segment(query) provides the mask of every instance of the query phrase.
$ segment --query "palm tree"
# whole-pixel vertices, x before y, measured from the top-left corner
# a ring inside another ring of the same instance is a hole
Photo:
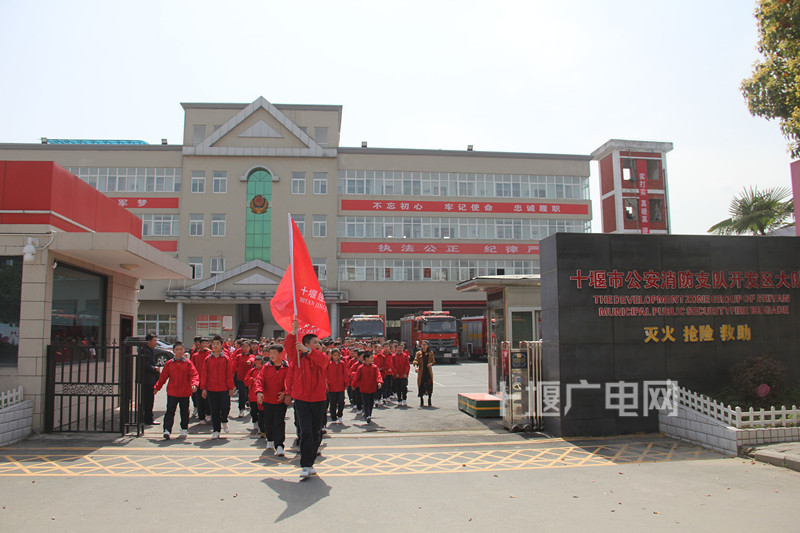
[[[783,187],[772,188],[760,192],[756,186],[749,189],[745,188],[739,195],[734,197],[729,208],[730,217],[712,226],[707,232],[719,235],[739,235],[749,233],[755,235],[766,235],[770,232],[789,224],[783,222],[793,216],[794,208],[790,189]]]

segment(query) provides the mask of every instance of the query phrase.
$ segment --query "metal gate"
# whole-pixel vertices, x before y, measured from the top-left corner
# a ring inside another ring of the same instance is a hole
[[[127,353],[132,349],[112,343],[98,346],[80,341],[54,343],[47,348],[47,372],[45,418],[45,432],[104,432],[125,434],[133,425],[139,435],[141,428],[136,408],[139,391],[135,381],[136,358]]]

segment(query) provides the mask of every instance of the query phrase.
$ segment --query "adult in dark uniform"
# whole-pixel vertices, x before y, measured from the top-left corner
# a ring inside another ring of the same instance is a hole
[[[142,363],[143,373],[142,379],[143,387],[142,399],[143,409],[143,422],[147,425],[151,425],[155,424],[153,414],[154,400],[154,396],[151,391],[158,381],[160,374],[156,364],[156,356],[157,336],[152,333],[148,333],[145,338],[146,345],[140,349],[139,356],[143,359]]]

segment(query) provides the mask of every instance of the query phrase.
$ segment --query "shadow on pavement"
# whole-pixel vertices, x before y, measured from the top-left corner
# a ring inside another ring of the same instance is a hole
[[[321,500],[329,496],[331,492],[331,487],[327,485],[324,481],[317,476],[312,477],[301,481],[298,476],[297,481],[289,481],[284,479],[268,478],[261,481],[279,496],[277,497],[286,503],[286,509],[273,521],[276,523],[280,522],[297,514],[313,506]]]

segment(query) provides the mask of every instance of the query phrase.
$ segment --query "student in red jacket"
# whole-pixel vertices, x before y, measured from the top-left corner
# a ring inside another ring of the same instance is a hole
[[[397,396],[398,406],[407,406],[408,377],[410,370],[410,361],[408,353],[403,350],[398,350],[394,357],[394,385]]]
[[[247,387],[245,383],[245,378],[253,365],[253,361],[251,351],[251,345],[249,341],[243,339],[239,341],[240,347],[234,351],[231,357],[234,371],[234,381],[238,394],[238,401],[239,413],[237,418],[242,418],[244,417],[249,395]]]
[[[381,388],[381,393],[377,396],[381,398],[381,403],[384,405],[389,402],[393,390],[394,356],[388,342],[384,342],[381,350],[382,362],[378,366],[377,357],[376,358],[376,364],[380,371],[384,381],[384,387]]]
[[[204,362],[207,356],[211,354],[209,339],[200,337],[199,342],[199,349],[193,351],[191,357],[191,361],[195,367],[199,375],[202,375]],[[198,421],[210,422],[210,412],[207,398],[202,397],[202,392],[198,389],[194,395],[197,412]]]
[[[193,364],[185,356],[185,348],[180,340],[173,345],[174,357],[165,364],[158,380],[154,387],[153,392],[154,396],[168,380],[167,391],[167,405],[163,423],[163,435],[166,440],[170,439],[176,408],[180,405],[180,417],[181,437],[186,437],[188,433],[189,409],[189,399],[197,390],[199,383],[199,376]]]
[[[330,362],[327,368],[327,376],[328,390],[327,394],[331,423],[343,424],[344,397],[348,374],[348,370],[346,365],[340,358],[340,354],[339,349],[333,348],[330,353]]]
[[[253,385],[255,389],[258,402],[262,409],[263,429],[267,441],[266,450],[275,449],[275,456],[284,456],[285,420],[287,405],[290,400],[286,395],[285,387],[289,366],[283,359],[283,347],[278,344],[272,344],[267,348],[268,358]]]
[[[364,356],[364,363],[357,371],[353,379],[360,389],[363,400],[365,418],[368,424],[371,422],[371,417],[374,404],[375,392],[381,389],[383,383],[383,379],[380,371],[377,366],[373,364],[374,356],[371,352],[366,352]]]
[[[222,353],[223,341],[221,336],[215,336],[212,341],[212,353],[206,357],[200,377],[203,398],[208,398],[211,415],[213,432],[212,439],[220,439],[220,429],[227,433],[229,431],[227,414],[230,408],[230,397],[235,391],[231,364],[228,358]]]
[[[263,356],[259,354],[253,358],[253,365],[249,370],[244,380],[248,391],[248,399],[250,406],[250,413],[253,426],[251,431],[258,431],[264,437],[266,430],[264,426],[264,419],[261,406],[258,404],[257,393],[255,389],[255,384],[263,366]]]
[[[289,370],[286,382],[286,394],[294,400],[294,406],[297,422],[299,427],[301,479],[305,479],[317,473],[313,467],[322,438],[322,430],[325,420],[326,392],[326,368],[329,362],[328,357],[320,351],[320,342],[315,334],[305,334],[299,343],[297,338],[298,322],[294,320],[292,333],[287,335],[284,345],[288,360]]]

